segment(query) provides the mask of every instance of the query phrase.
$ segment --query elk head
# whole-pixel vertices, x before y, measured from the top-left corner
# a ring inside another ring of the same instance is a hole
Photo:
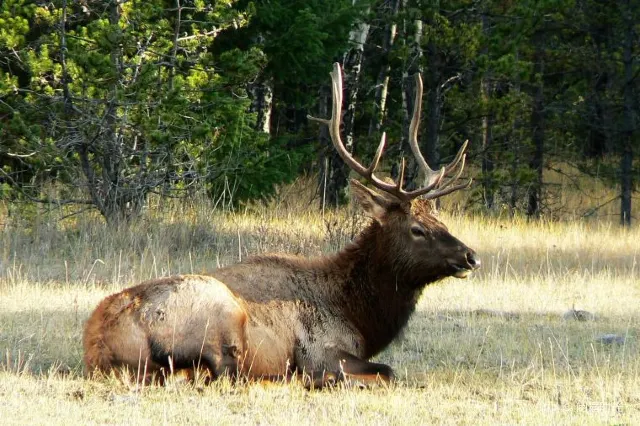
[[[329,128],[332,143],[341,157],[350,168],[371,183],[378,191],[368,188],[353,179],[350,185],[355,196],[366,212],[377,223],[378,244],[383,248],[384,256],[393,257],[391,264],[397,268],[396,276],[403,276],[404,282],[420,286],[447,276],[465,278],[474,270],[480,267],[480,261],[472,250],[450,234],[446,226],[436,218],[433,202],[436,198],[470,186],[471,180],[456,184],[464,168],[468,141],[464,143],[451,163],[437,171],[430,168],[419,149],[417,138],[422,98],[422,81],[420,75],[416,75],[416,90],[413,114],[409,134],[409,143],[417,163],[424,176],[424,186],[408,191],[402,188],[404,177],[405,163],[403,158],[397,182],[383,180],[374,175],[386,144],[386,136],[384,132],[370,167],[364,167],[347,151],[340,137],[340,125],[342,110],[342,75],[339,63],[335,63],[331,74],[333,98],[332,117],[328,120],[311,117],[308,118],[326,124]]]

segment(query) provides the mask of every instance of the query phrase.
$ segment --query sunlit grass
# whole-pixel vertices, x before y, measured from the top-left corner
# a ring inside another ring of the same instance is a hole
[[[457,424],[566,424],[637,423],[640,419],[640,270],[640,227],[625,231],[612,224],[592,222],[535,222],[443,213],[441,218],[455,235],[478,252],[484,267],[468,280],[447,279],[426,289],[414,316],[403,336],[377,359],[394,367],[401,379],[391,387],[366,390],[343,389],[307,393],[300,385],[231,384],[225,381],[205,387],[179,383],[165,387],[137,387],[112,380],[93,381],[82,379],[82,325],[99,300],[115,291],[153,277],[179,273],[205,272],[260,252],[284,252],[315,255],[341,248],[362,226],[365,220],[346,211],[322,214],[304,205],[253,206],[234,214],[217,211],[204,202],[169,207],[126,229],[113,229],[88,216],[73,218],[73,223],[42,219],[31,229],[7,225],[0,236],[0,416],[3,424],[41,424],[98,423],[125,424],[191,423],[202,424],[429,424],[434,423]],[[596,319],[582,322],[562,317],[571,308],[589,311]],[[605,334],[620,336],[624,342],[602,343],[598,340]]]

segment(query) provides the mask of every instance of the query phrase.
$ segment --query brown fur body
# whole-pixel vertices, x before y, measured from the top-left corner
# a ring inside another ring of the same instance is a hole
[[[388,380],[394,376],[390,367],[365,361],[382,350],[397,336],[408,321],[425,286],[447,276],[463,276],[480,265],[473,252],[449,233],[445,226],[433,216],[428,202],[421,200],[405,203],[354,183],[353,189],[364,208],[374,219],[355,241],[337,254],[311,259],[282,255],[255,256],[244,262],[216,270],[209,276],[177,276],[150,281],[105,298],[88,320],[84,337],[85,361],[88,370],[109,371],[115,367],[125,366],[141,374],[170,369],[170,361],[173,369],[204,367],[214,378],[225,371],[238,372],[249,377],[282,377],[295,372],[306,371],[322,386],[327,378],[350,376],[367,381],[378,376]]]

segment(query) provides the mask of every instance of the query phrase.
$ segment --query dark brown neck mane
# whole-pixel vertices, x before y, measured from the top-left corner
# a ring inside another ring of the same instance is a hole
[[[414,310],[419,297],[425,285],[440,278],[437,274],[431,274],[427,271],[414,271],[399,258],[390,253],[385,236],[380,225],[374,221],[358,236],[356,240],[334,256],[335,266],[345,272],[345,281],[341,283],[342,288],[336,288],[342,309],[348,318],[364,336],[367,344],[366,351],[369,358],[382,350],[396,338],[408,321]]]

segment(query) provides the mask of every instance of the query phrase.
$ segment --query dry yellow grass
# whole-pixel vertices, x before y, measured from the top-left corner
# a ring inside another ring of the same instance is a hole
[[[623,231],[615,226],[595,223],[540,223],[442,215],[452,232],[480,254],[484,267],[468,280],[448,279],[425,290],[417,311],[403,336],[377,359],[394,366],[401,379],[391,387],[365,390],[340,388],[309,393],[296,384],[271,386],[252,384],[233,386],[225,381],[206,387],[178,383],[165,387],[141,388],[113,381],[89,381],[82,378],[82,324],[101,298],[119,289],[152,277],[178,273],[203,272],[255,253],[273,251],[315,254],[340,248],[363,224],[344,212],[322,216],[318,213],[277,205],[268,211],[256,206],[238,214],[217,213],[202,203],[190,206],[172,208],[127,230],[111,230],[93,218],[83,217],[60,223],[43,216],[32,230],[6,227],[0,236],[0,414],[2,424],[182,424],[432,424],[637,424],[640,420],[640,266],[640,228]],[[583,322],[562,317],[572,307],[594,313],[595,319]],[[600,343],[597,339],[606,333],[624,337],[624,343]]]

